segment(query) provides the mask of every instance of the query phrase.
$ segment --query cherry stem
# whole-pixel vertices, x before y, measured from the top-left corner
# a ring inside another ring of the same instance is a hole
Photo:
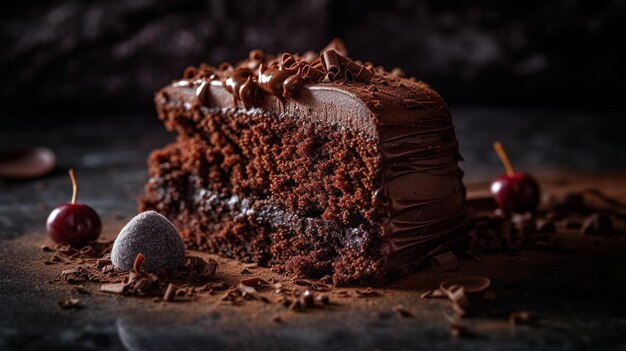
[[[69,174],[73,189],[73,192],[71,202],[73,204],[75,204],[77,196],[77,193],[78,189],[76,180],[75,176],[74,171],[75,170],[71,169],[69,170]]]
[[[504,166],[507,175],[510,177],[514,176],[514,170],[508,157],[501,143],[502,142],[497,141],[495,142],[494,142],[493,146],[501,161]]]

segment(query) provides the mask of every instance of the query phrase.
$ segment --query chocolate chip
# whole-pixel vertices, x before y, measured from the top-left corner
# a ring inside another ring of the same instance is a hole
[[[582,234],[607,234],[613,231],[613,224],[610,216],[605,214],[599,213],[595,213],[584,220],[581,230]]]

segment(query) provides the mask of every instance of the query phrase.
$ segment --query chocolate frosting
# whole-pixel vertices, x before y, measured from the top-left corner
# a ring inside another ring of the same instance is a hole
[[[457,240],[465,223],[465,188],[462,182],[463,174],[457,164],[461,159],[451,117],[444,100],[427,85],[413,78],[404,78],[400,69],[389,72],[372,64],[348,59],[344,44],[336,39],[318,55],[311,52],[301,55],[295,54],[267,55],[259,50],[253,50],[248,58],[235,65],[223,64],[216,68],[205,65],[186,69],[183,79],[176,81],[161,91],[160,98],[178,101],[188,108],[198,105],[209,108],[254,110],[260,108],[283,118],[296,118],[307,119],[316,123],[327,123],[359,132],[373,139],[379,149],[383,180],[376,197],[384,215],[382,234],[386,242],[381,249],[387,257],[390,270],[397,271],[412,270],[430,256]]]

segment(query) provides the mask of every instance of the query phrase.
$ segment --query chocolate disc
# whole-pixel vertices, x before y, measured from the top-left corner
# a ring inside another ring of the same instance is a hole
[[[491,283],[490,279],[485,277],[479,276],[462,276],[454,278],[445,281],[440,284],[440,290],[447,291],[452,285],[462,286],[465,292],[470,294],[475,293],[481,292],[485,290],[489,287]]]
[[[43,176],[47,174],[54,169],[56,162],[56,157],[53,151],[44,147],[24,147],[18,148],[0,150],[0,178],[24,179],[29,178],[35,178]]]

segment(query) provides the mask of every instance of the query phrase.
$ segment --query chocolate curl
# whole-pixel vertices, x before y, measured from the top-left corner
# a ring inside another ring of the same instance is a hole
[[[356,75],[361,69],[364,66],[348,59],[346,59],[346,61],[344,65],[344,69],[352,71],[352,73]]]
[[[196,67],[192,66],[188,66],[184,71],[183,76],[183,78],[188,79],[190,79],[194,77],[198,73],[198,69]]]
[[[335,76],[340,72],[341,66],[339,56],[335,50],[330,50],[322,53],[321,57],[322,59],[321,61],[326,72],[331,73]]]
[[[215,74],[215,68],[206,64],[202,63],[200,65],[198,70],[200,75],[203,77],[209,77],[214,74]]]
[[[283,83],[283,97],[290,98],[297,97],[300,91],[304,85],[303,81],[301,77],[301,72],[302,68],[298,68],[298,71],[293,75],[287,78]]]
[[[85,246],[79,251],[81,257],[86,257],[88,258],[97,257],[98,253],[94,250],[92,246]]]
[[[233,67],[230,63],[224,62],[218,66],[218,70],[223,72],[232,70],[233,68]]]
[[[145,257],[142,253],[138,253],[133,264],[133,271],[137,273],[138,274],[142,274],[142,272],[141,267],[145,259]]]
[[[164,294],[163,299],[165,301],[170,302],[174,300],[177,289],[174,285],[170,283],[167,288]]]
[[[269,68],[278,69],[280,68],[279,62],[276,60],[274,60],[270,62],[268,66]]]
[[[197,256],[186,256],[185,266],[189,268],[189,278],[195,278],[208,279],[213,277],[217,268],[217,262],[211,259],[207,260]]]
[[[462,316],[466,314],[466,311],[469,306],[469,301],[465,292],[464,286],[453,285],[449,287],[449,289],[444,291],[448,298],[452,304],[453,311],[458,315]]]
[[[320,51],[323,52],[333,50],[337,52],[339,54],[344,56],[348,56],[347,48],[342,40],[338,38],[335,38],[323,49]]]
[[[458,262],[455,254],[449,251],[449,252],[432,257],[432,265],[435,270],[442,272],[452,271],[456,270],[458,266]]]
[[[332,72],[328,72],[324,77],[321,82],[327,83],[330,82],[334,81],[337,75]]]
[[[347,70],[344,71],[344,76],[345,80],[349,81],[353,81],[354,80],[354,76],[352,72],[353,71]]]
[[[311,66],[317,69],[322,71],[325,70],[324,66],[321,61],[321,59],[319,59],[317,60],[311,64]]]
[[[368,69],[364,66],[361,66],[361,68],[358,72],[354,78],[355,81],[363,83],[369,83],[373,75],[373,73]]]
[[[281,57],[280,62],[281,69],[289,71],[294,71],[294,72],[300,67],[298,62],[293,55],[292,55],[288,53],[284,53]]]
[[[302,68],[301,73],[301,78],[306,81],[314,82],[318,82],[324,78],[325,77],[325,73],[323,71],[316,68],[310,65],[307,65]]]
[[[250,60],[259,61],[263,61],[265,55],[264,55],[263,51],[258,49],[254,49],[249,52],[249,58]]]
[[[355,76],[357,75],[363,66],[357,63],[346,58],[345,57],[346,61],[344,65],[344,78],[349,81],[353,81]]]

